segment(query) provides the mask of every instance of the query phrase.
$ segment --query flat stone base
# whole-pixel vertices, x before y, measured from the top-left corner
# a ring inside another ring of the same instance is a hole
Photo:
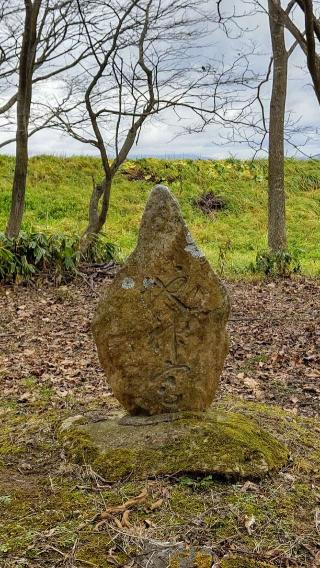
[[[259,427],[257,423],[240,414],[218,411],[208,413],[194,414],[190,413],[174,414],[146,417],[125,417],[85,423],[85,419],[80,416],[70,419],[61,425],[60,433],[64,447],[72,460],[81,463],[91,464],[94,470],[110,481],[120,480],[127,477],[140,479],[157,476],[186,474],[195,475],[212,475],[219,478],[234,479],[246,478],[257,479],[283,466],[288,458],[288,451],[282,444],[268,433]]]

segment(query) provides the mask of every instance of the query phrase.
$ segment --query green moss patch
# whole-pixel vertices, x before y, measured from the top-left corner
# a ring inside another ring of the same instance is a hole
[[[221,564],[221,568],[275,568],[275,565],[259,561],[251,558],[240,556],[230,556],[230,557],[222,559]]]
[[[212,554],[203,550],[194,550],[192,549],[188,551],[182,551],[171,554],[169,559],[168,566],[170,568],[212,568],[213,559]],[[163,567],[165,564],[163,562]]]

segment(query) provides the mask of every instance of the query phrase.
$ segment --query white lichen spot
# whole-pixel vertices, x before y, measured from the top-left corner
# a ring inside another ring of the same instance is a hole
[[[188,232],[186,235],[186,242],[189,244],[194,244],[194,241],[190,233]]]
[[[195,243],[194,244],[190,244],[186,246],[184,250],[192,255],[193,257],[202,258],[205,256],[203,252],[197,247]]]
[[[155,285],[156,283],[154,279],[152,278],[144,278],[143,283],[144,288],[149,288]]]
[[[193,239],[190,233],[188,232],[186,236],[186,239],[187,245],[184,250],[189,253],[194,257],[199,258],[201,258],[205,256],[203,252],[198,248]]]
[[[128,277],[124,278],[121,285],[123,289],[130,289],[134,288],[135,284],[134,280],[132,278]]]

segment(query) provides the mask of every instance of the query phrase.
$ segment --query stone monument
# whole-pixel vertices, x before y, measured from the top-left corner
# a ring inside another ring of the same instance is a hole
[[[142,220],[137,247],[118,274],[112,284],[106,287],[97,309],[93,324],[93,332],[97,344],[100,361],[115,395],[131,415],[150,415],[182,411],[205,411],[211,404],[219,383],[220,376],[228,349],[228,340],[225,328],[229,312],[229,301],[226,291],[214,273],[204,255],[195,244],[183,220],[178,203],[165,186],[157,185],[151,193]]]
[[[101,363],[114,394],[129,414],[92,422],[83,416],[70,417],[63,424],[59,431],[69,455],[76,461],[88,463],[108,480],[118,480],[128,476],[139,478],[183,472],[193,474],[214,474],[227,478],[258,478],[283,465],[289,454],[282,444],[246,416],[229,412],[219,407],[207,412],[216,392],[228,347],[226,328],[229,311],[229,300],[225,289],[212,270],[208,262],[193,240],[183,220],[178,203],[165,186],[156,186],[151,193],[142,219],[137,247],[120,270],[111,285],[106,286],[98,305],[93,323],[93,331]]]

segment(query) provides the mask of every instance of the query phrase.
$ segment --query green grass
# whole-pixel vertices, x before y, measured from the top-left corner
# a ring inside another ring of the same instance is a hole
[[[135,246],[139,224],[148,193],[157,181],[167,183],[179,200],[186,220],[194,237],[215,267],[219,269],[219,250],[224,255],[225,272],[229,275],[244,274],[255,259],[256,253],[266,248],[267,161],[248,162],[233,160],[209,161],[143,159],[127,162],[117,176],[112,190],[110,212],[105,229],[106,237],[118,246],[120,258],[125,258]],[[86,225],[87,211],[93,180],[100,180],[102,173],[99,158],[81,157],[62,158],[49,156],[39,156],[30,159],[26,205],[23,228],[27,230],[59,232],[79,234]],[[289,159],[286,163],[287,219],[288,248],[299,253],[303,273],[310,275],[320,275],[320,161],[300,161]],[[15,158],[0,155],[0,231],[5,228],[10,202],[10,190]],[[226,200],[227,208],[208,217],[193,206],[193,199],[208,191],[212,191]],[[139,177],[143,179],[128,179]]]

